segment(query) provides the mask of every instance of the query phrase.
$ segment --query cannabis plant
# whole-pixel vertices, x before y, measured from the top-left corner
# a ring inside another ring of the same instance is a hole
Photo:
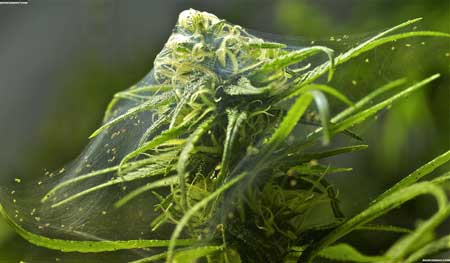
[[[450,160],[450,152],[446,152],[406,177],[373,201],[367,209],[350,218],[341,211],[336,189],[328,181],[328,175],[351,170],[323,164],[322,159],[366,149],[352,128],[438,78],[438,74],[410,83],[405,78],[390,82],[355,102],[350,101],[339,89],[328,84],[339,66],[381,45],[413,37],[450,37],[446,33],[404,30],[421,19],[411,20],[380,33],[339,54],[327,47],[315,45],[298,48],[260,38],[209,13],[188,10],[181,13],[172,34],[154,62],[154,68],[144,79],[132,87],[115,95],[106,111],[103,125],[91,135],[92,141],[76,161],[56,172],[46,172],[45,179],[28,186],[17,177],[17,188],[3,191],[1,211],[18,233],[36,245],[58,250],[91,253],[129,249],[136,262],[313,262],[317,257],[354,262],[413,262],[424,257],[450,248],[450,236],[435,236],[435,229],[450,217],[450,206],[446,192],[450,175],[446,174],[427,181],[421,179]],[[406,202],[422,194],[431,194],[438,202],[438,211],[414,229],[370,223],[375,219]],[[383,254],[372,256],[364,255],[348,244],[338,241],[354,230],[395,232],[402,236]],[[331,215],[326,224],[318,224],[308,217],[313,210],[325,204]],[[329,143],[339,134],[349,137],[354,144],[337,148]],[[330,102],[343,104],[344,110],[332,116]]]

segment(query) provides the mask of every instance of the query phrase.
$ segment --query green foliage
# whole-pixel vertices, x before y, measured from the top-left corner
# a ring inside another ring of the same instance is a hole
[[[30,242],[36,245],[53,249],[60,250],[64,252],[80,252],[85,253],[98,252],[113,251],[127,249],[145,248],[154,247],[165,247],[170,243],[166,240],[137,240],[115,241],[81,241],[57,239],[49,238],[29,232],[16,223],[2,207],[0,207],[0,212],[8,221],[15,231]],[[179,240],[176,241],[179,246],[188,246],[196,241],[190,240]]]
[[[41,246],[64,251],[95,252],[153,247],[167,247],[167,251],[135,262],[150,262],[164,259],[168,262],[192,262],[201,258],[209,262],[312,262],[318,257],[344,261],[365,262],[396,262],[418,259],[449,247],[448,237],[434,239],[434,230],[450,216],[450,207],[442,182],[448,179],[447,174],[433,181],[418,181],[450,160],[450,152],[445,153],[417,170],[384,193],[362,212],[352,217],[347,217],[341,212],[336,191],[327,181],[328,174],[351,171],[351,168],[337,168],[317,163],[322,159],[365,149],[368,145],[357,145],[316,150],[320,140],[326,146],[336,134],[345,134],[358,139],[349,129],[359,124],[438,78],[439,73],[412,84],[370,107],[366,106],[381,95],[407,83],[404,79],[395,80],[383,86],[354,103],[335,88],[321,82],[330,81],[340,65],[381,45],[412,37],[450,37],[444,33],[425,31],[392,33],[421,20],[414,19],[389,29],[336,56],[329,47],[314,46],[296,50],[289,49],[283,44],[265,41],[208,13],[189,10],[181,13],[177,26],[162,51],[155,60],[153,75],[156,83],[137,86],[117,94],[107,109],[104,125],[92,134],[91,138],[108,138],[114,127],[134,118],[140,113],[151,112],[157,117],[146,129],[136,147],[127,152],[118,164],[62,181],[47,192],[41,201],[55,208],[67,205],[85,196],[114,185],[132,183],[139,185],[115,202],[115,209],[126,207],[129,201],[150,191],[161,201],[154,209],[160,214],[151,221],[152,232],[167,224],[174,226],[170,239],[160,240],[81,241],[54,239],[31,233],[16,222],[2,209],[2,213],[11,223],[18,233],[31,242]],[[431,194],[438,202],[438,211],[414,230],[369,224],[375,219],[406,202],[423,194]],[[386,231],[404,234],[385,254],[373,256],[364,255],[348,244],[334,244],[341,238],[354,231]],[[333,215],[332,222],[324,227],[305,223],[308,214],[322,204],[328,204]],[[108,180],[67,196],[58,194],[71,187],[111,173],[115,175]],[[333,117],[326,94],[345,104],[346,108]],[[320,128],[310,131],[303,123],[311,122],[308,116],[318,111]],[[118,110],[121,102],[130,100],[140,102],[125,111]],[[307,136],[296,135],[296,128],[305,131]],[[427,236],[433,236],[429,242],[419,242]],[[313,57],[321,61],[315,65]],[[315,112],[310,104],[315,101]]]

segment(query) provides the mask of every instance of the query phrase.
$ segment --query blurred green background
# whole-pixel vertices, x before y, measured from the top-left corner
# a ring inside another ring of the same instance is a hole
[[[0,4],[0,168],[0,183],[6,183],[16,177],[31,178],[41,176],[45,169],[54,170],[76,157],[88,142],[88,136],[100,124],[105,107],[115,92],[125,89],[142,78],[152,67],[153,60],[169,36],[180,11],[189,8],[208,11],[233,23],[261,32],[266,32],[277,40],[287,39],[300,42],[314,40],[328,44],[338,50],[343,50],[374,33],[412,18],[425,17],[418,29],[450,32],[450,0],[369,0],[365,1],[353,0],[247,0],[209,1],[141,0],[122,1],[116,0],[30,0],[28,5],[12,6]],[[345,213],[351,215],[362,209],[379,193],[427,161],[450,148],[450,41],[443,39],[420,39],[399,42],[385,47],[364,56],[338,70],[333,84],[354,99],[391,80],[405,76],[411,80],[418,80],[435,73],[442,73],[442,77],[425,90],[403,101],[356,130],[370,146],[366,152],[342,157],[333,161],[339,166],[351,166],[355,168],[351,174],[336,175],[332,180],[338,187]],[[0,218],[0,262],[47,262],[45,256],[72,262],[101,262],[101,256],[89,257],[74,254],[68,255],[35,247],[18,237]],[[435,209],[434,200],[420,197],[386,216],[383,222],[411,227],[421,218],[427,218]],[[364,252],[373,254],[381,251],[397,236],[356,234],[348,238]],[[344,42],[330,41],[345,35],[350,37]],[[450,226],[443,226],[441,232],[450,231]]]

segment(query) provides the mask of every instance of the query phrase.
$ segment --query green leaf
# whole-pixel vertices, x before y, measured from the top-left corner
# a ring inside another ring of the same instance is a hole
[[[321,175],[334,173],[347,172],[352,171],[352,168],[337,168],[320,165],[314,165],[312,166],[308,164],[304,164],[296,166],[295,166],[290,169],[294,171],[301,174],[312,175]]]
[[[446,151],[448,152],[442,154],[426,164],[417,169],[412,173],[390,188],[374,200],[373,203],[375,203],[382,199],[386,196],[394,192],[413,184],[425,176],[432,172],[437,168],[450,161],[450,151]]]
[[[393,32],[410,25],[416,23],[421,20],[423,19],[421,18],[414,18],[416,19],[409,20],[398,25],[388,29],[378,34],[364,42],[354,48],[353,48],[342,55],[338,56],[341,57],[349,57],[357,52],[366,51],[371,49],[367,48],[369,45],[378,39],[383,37]]]
[[[449,182],[450,180],[450,171],[445,173],[444,174],[439,176],[431,181],[434,183],[439,184],[444,184]]]
[[[259,69],[255,70],[251,76],[251,80],[260,83],[264,83],[270,81],[269,75],[274,73],[279,70],[286,68],[290,65],[298,63],[307,58],[322,52],[328,55],[330,65],[329,74],[329,80],[332,78],[334,66],[333,50],[329,48],[321,46],[312,46],[288,53],[262,65]]]
[[[371,231],[380,231],[384,232],[401,233],[410,233],[413,231],[410,229],[396,226],[388,225],[379,225],[367,224],[357,228],[356,230]]]
[[[429,235],[434,233],[435,229],[443,222],[449,218],[450,214],[450,207],[448,204],[445,208],[440,200],[440,203],[438,198],[439,208],[437,213],[427,220],[419,225],[416,230],[402,238],[389,248],[385,255],[390,258],[394,261],[399,261],[405,258],[408,254],[412,253],[418,249],[417,245]],[[437,188],[440,189],[442,192],[442,188]]]
[[[111,120],[103,125],[98,129],[92,133],[89,137],[91,139],[95,137],[104,130],[111,126],[137,114],[137,113],[145,111],[168,104],[174,102],[175,96],[175,92],[168,92],[160,95],[156,95],[150,99],[143,103],[137,106],[130,109],[125,113]]]
[[[170,123],[169,128],[170,129],[176,126],[177,125],[175,125],[183,108],[187,106],[189,101],[191,97],[194,92],[194,89],[190,88],[185,90],[181,98],[177,103],[171,115],[171,119]]]
[[[373,204],[357,215],[349,219],[305,251],[302,255],[303,262],[311,262],[320,251],[329,246],[337,240],[354,230],[360,226],[365,224],[399,206],[405,202],[423,194],[431,194],[436,198],[440,211],[445,208],[447,201],[445,192],[434,184],[427,182],[421,182],[423,183],[418,183],[394,192],[378,202]]]
[[[289,97],[302,93],[313,90],[319,90],[326,93],[331,95],[349,106],[354,106],[353,105],[353,103],[343,94],[336,89],[327,85],[320,84],[316,84],[312,83],[305,86],[303,86],[297,91],[291,95]],[[349,108],[346,109],[352,109],[351,107]]]
[[[54,187],[48,192],[44,196],[41,200],[41,202],[45,202],[57,192],[61,189],[76,183],[101,175],[106,175],[111,172],[119,170],[119,165],[114,166],[103,169],[94,171],[67,180],[60,183]],[[133,170],[150,163],[155,161],[151,158],[149,158],[142,160],[128,163],[124,165],[123,169],[129,169]]]
[[[106,110],[105,112],[104,121],[105,121],[110,118],[111,114],[112,114],[112,110],[117,103],[123,98],[126,98],[127,95],[132,95],[136,94],[140,92],[150,92],[154,95],[155,95],[160,92],[164,92],[173,90],[175,86],[169,85],[146,85],[138,87],[135,86],[125,91],[119,92],[118,93],[114,95],[114,97],[108,105]]]
[[[171,110],[167,110],[161,113],[161,116],[148,127],[141,137],[138,144],[137,148],[140,148],[149,138],[156,130],[160,128],[164,125],[166,125],[170,123],[170,117],[173,113],[173,112],[172,108]]]
[[[355,145],[353,146],[349,146],[341,147],[325,151],[312,153],[302,153],[300,156],[300,160],[303,161],[308,161],[317,159],[321,159],[330,157],[346,153],[349,153],[357,151],[364,150],[368,148],[368,145]]]
[[[382,94],[390,90],[400,86],[404,84],[406,81],[406,79],[397,79],[382,86],[369,94],[350,107],[346,108],[346,109],[335,116],[331,119],[331,122],[335,123],[347,117],[361,109],[367,104],[369,103],[377,97]]]
[[[168,246],[169,242],[168,240],[146,240],[142,239],[136,240],[127,240],[105,241],[83,241],[67,240],[50,238],[32,233],[26,230],[12,220],[0,204],[0,212],[8,222],[15,230],[18,234],[31,243],[35,245],[65,252],[79,252],[83,253],[112,251],[156,247],[164,247]],[[188,246],[195,243],[195,240],[183,239],[179,239],[171,242],[175,242],[175,245],[180,246]]]
[[[284,141],[294,128],[309,106],[313,98],[311,94],[306,93],[299,96],[295,102],[291,107],[279,126],[272,135],[267,143],[268,147],[267,152],[270,153],[280,145]]]
[[[144,144],[128,154],[123,158],[120,164],[120,169],[123,169],[126,162],[135,157],[149,150],[153,149],[158,146],[172,139],[175,139],[187,131],[187,127],[185,126],[179,126],[163,131],[162,133]]]
[[[202,246],[198,247],[194,247],[185,249],[180,249],[175,251],[174,257],[172,263],[197,262],[196,260],[201,258],[224,250],[223,246]],[[129,263],[143,263],[152,262],[163,259],[167,258],[167,251],[159,254],[149,257],[134,261]]]
[[[151,182],[139,187],[136,189],[132,191],[116,202],[114,205],[116,208],[120,208],[134,198],[147,191],[162,187],[170,186],[171,185],[178,184],[179,182],[178,176],[171,176],[152,182]]]
[[[450,34],[438,32],[426,31],[413,31],[415,32],[410,32],[397,34],[382,38],[370,41],[368,41],[364,44],[353,49],[347,52],[336,58],[336,64],[340,64],[345,62],[350,59],[358,56],[365,52],[366,52],[384,44],[406,38],[417,37],[421,36],[436,37],[450,37]]]
[[[180,251],[175,254],[172,262],[175,263],[192,262],[196,262],[197,259],[216,253],[220,251],[223,251],[223,246],[204,246],[202,247],[196,247]]]
[[[324,94],[321,92],[317,90],[312,90],[309,92],[313,95],[316,106],[319,112],[321,122],[324,133],[323,140],[323,145],[328,145],[330,141],[331,136],[328,123],[329,123],[330,113],[328,102]]]
[[[384,108],[392,104],[398,100],[404,98],[420,88],[431,82],[436,79],[441,75],[436,74],[419,82],[402,91],[383,101],[367,109],[337,123],[331,125],[330,129],[332,133],[336,133],[344,131],[344,130],[360,123],[372,116]]]
[[[341,244],[330,246],[320,251],[319,256],[335,261],[340,261],[361,262],[388,262],[385,257],[379,256],[368,256],[361,253],[351,246],[342,242]]]
[[[167,252],[162,252],[164,253],[161,253],[147,257],[137,260],[135,260],[128,263],[142,263],[153,262],[165,259],[167,256]]]
[[[365,52],[372,50],[377,47],[384,44],[389,43],[393,41],[405,38],[422,36],[439,37],[450,37],[450,35],[445,33],[425,31],[408,32],[408,33],[399,34],[381,39],[379,39],[395,31],[410,25],[417,22],[421,20],[421,17],[416,19],[410,20],[380,33],[354,48],[340,55],[335,58],[335,66],[339,65]],[[317,79],[324,74],[333,66],[330,62],[326,62],[307,73],[301,76],[294,81],[297,83],[301,83],[305,84],[310,83]],[[295,92],[295,89],[288,91],[291,92]]]
[[[181,152],[177,164],[177,170],[179,179],[179,183],[181,194],[181,198],[182,208],[185,209],[187,208],[185,178],[186,174],[185,170],[188,164],[188,160],[194,149],[196,144],[200,139],[211,127],[215,119],[214,117],[210,117],[198,126],[196,130],[187,138],[186,143]]]
[[[233,145],[236,139],[240,127],[242,123],[247,117],[246,111],[240,113],[236,110],[230,110],[227,112],[228,118],[228,123],[226,133],[226,137],[225,139],[223,152],[221,162],[221,168],[219,173],[217,177],[217,185],[219,185],[223,182],[224,176],[228,173],[229,169],[229,165],[232,152]]]
[[[87,179],[100,175],[105,175],[111,172],[118,170],[119,165],[115,166],[114,166],[99,170],[76,177],[62,182],[54,187],[48,192],[47,192],[41,200],[41,202],[45,202],[49,200],[49,198],[53,196],[56,192],[63,188],[75,183],[80,182]]]
[[[234,96],[239,95],[259,95],[270,91],[271,87],[270,86],[266,87],[254,87],[248,79],[244,77],[241,77],[238,81],[236,85],[229,85],[224,87],[224,91],[226,94]]]
[[[281,43],[271,42],[263,41],[265,42],[251,42],[247,45],[252,48],[269,49],[278,49],[285,48],[286,46],[286,45]]]
[[[79,198],[90,193],[94,192],[113,185],[137,180],[138,179],[143,179],[148,177],[155,176],[163,174],[167,172],[167,168],[159,168],[160,166],[153,165],[142,171],[136,171],[131,173],[127,173],[126,175],[118,177],[113,178],[106,182],[87,189],[79,192],[53,204],[50,206],[53,208],[60,206]],[[163,184],[158,187],[164,186],[168,186]]]
[[[437,253],[442,251],[446,251],[450,250],[450,235],[447,235],[435,241],[431,242],[425,246],[411,254],[405,261],[406,262],[419,262],[425,258],[426,257]]]

